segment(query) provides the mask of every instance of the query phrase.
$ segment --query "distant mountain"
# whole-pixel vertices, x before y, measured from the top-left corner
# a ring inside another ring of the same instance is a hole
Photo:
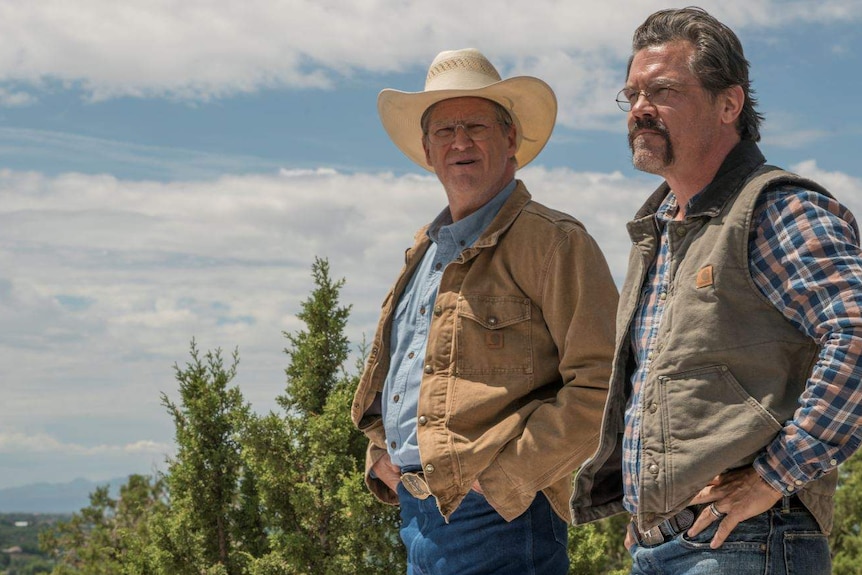
[[[124,477],[103,481],[95,482],[80,478],[67,483],[50,484],[46,483],[40,483],[10,488],[0,489],[0,513],[49,513],[68,514],[76,512],[89,505],[89,495],[99,486],[109,485],[112,497],[116,497],[119,492],[119,487],[127,482],[128,478]]]

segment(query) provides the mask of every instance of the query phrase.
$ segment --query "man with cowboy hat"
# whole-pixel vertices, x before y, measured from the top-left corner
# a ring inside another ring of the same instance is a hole
[[[370,438],[366,466],[368,488],[383,502],[401,505],[401,536],[408,550],[408,574],[565,574],[568,569],[566,546],[573,472],[595,448],[610,370],[617,291],[601,251],[578,220],[534,202],[515,172],[536,157],[550,137],[556,117],[556,98],[549,85],[534,77],[501,78],[495,68],[478,50],[466,49],[440,53],[431,64],[423,92],[381,91],[378,100],[379,117],[394,143],[414,162],[438,175],[449,203],[433,222],[419,231],[401,274],[384,302],[378,328],[352,407],[352,420]]]

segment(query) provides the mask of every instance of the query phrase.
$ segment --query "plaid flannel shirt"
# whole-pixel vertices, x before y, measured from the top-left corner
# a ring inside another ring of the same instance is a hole
[[[859,447],[862,434],[862,257],[853,215],[836,200],[797,187],[783,186],[763,194],[757,201],[749,243],[749,269],[755,284],[785,318],[805,334],[819,342],[820,352],[794,416],[754,463],[755,470],[775,489],[787,495],[846,460]],[[676,198],[671,192],[655,215],[662,230],[661,246],[642,288],[639,307],[631,327],[632,348],[637,367],[631,379],[632,393],[626,411],[623,447],[624,505],[629,512],[636,513],[640,444],[640,391],[648,373],[650,360],[665,308],[670,259],[665,222],[672,219],[677,210]]]

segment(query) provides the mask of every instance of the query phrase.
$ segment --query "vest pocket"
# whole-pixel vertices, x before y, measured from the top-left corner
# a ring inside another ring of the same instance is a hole
[[[644,413],[644,438],[662,439],[661,444],[650,443],[644,445],[645,455],[660,467],[664,465],[664,482],[666,498],[664,503],[669,508],[676,506],[705,486],[714,476],[726,470],[749,464],[783,427],[759,402],[747,393],[725,365],[717,365],[660,377],[657,381],[658,402],[661,407],[652,414],[648,403]]]
[[[456,341],[456,373],[460,375],[475,374],[532,374],[531,315],[530,300],[524,297],[463,295],[459,299],[457,310]]]

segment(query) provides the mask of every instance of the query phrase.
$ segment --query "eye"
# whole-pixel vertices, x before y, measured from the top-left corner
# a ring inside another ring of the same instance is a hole
[[[622,93],[624,98],[630,103],[634,105],[638,98],[640,93],[638,90],[631,89],[629,90],[623,90]]]
[[[470,136],[477,136],[481,135],[491,127],[483,123],[471,123],[466,125],[466,130]]]
[[[656,87],[652,93],[652,98],[654,102],[659,103],[664,102],[667,98],[670,93],[673,89],[669,87]]]
[[[454,133],[456,128],[453,126],[442,127],[438,128],[433,131],[434,136],[438,138],[447,138],[452,137]]]

